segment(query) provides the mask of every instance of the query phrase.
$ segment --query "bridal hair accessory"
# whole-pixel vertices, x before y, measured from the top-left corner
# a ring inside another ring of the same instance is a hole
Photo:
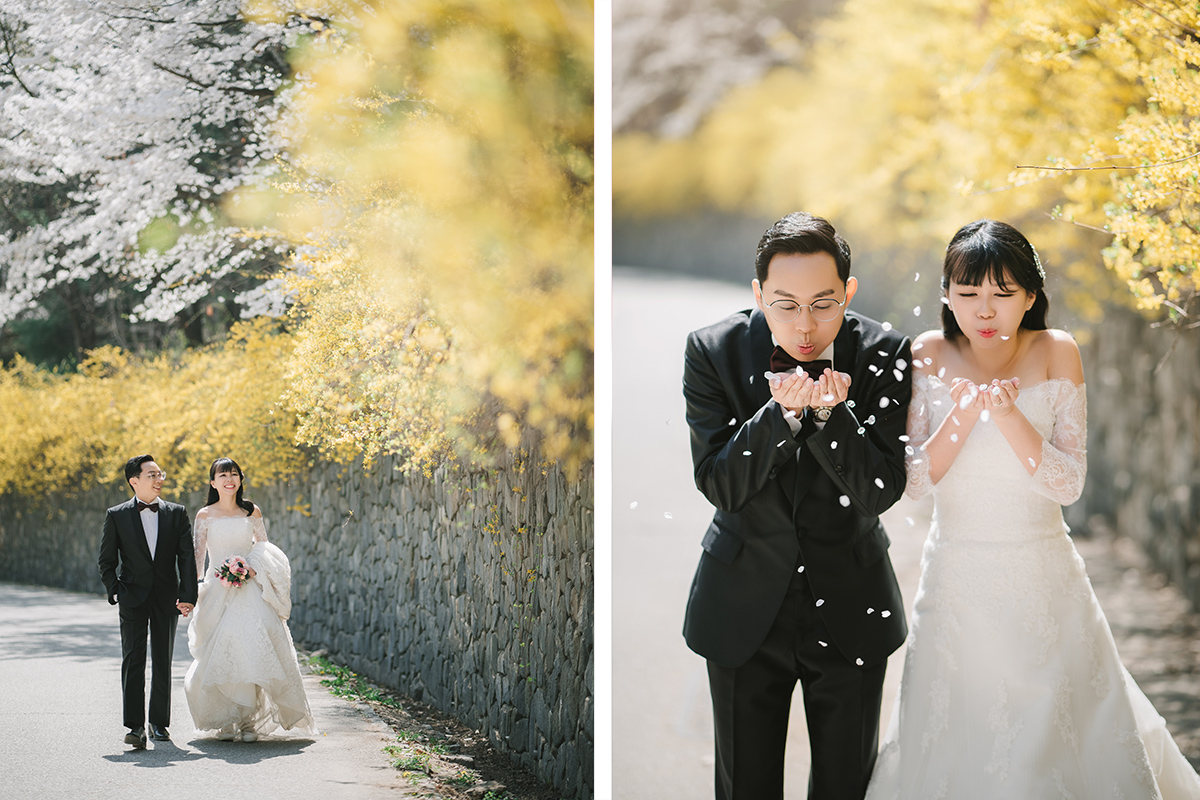
[[[240,556],[231,556],[222,563],[216,570],[216,576],[224,585],[235,588],[244,585],[249,578],[249,567],[246,561]]]
[[[1046,273],[1037,251],[1035,247],[1030,242],[1030,247],[1033,254],[1035,267],[1042,280],[1045,281],[1046,277]]]

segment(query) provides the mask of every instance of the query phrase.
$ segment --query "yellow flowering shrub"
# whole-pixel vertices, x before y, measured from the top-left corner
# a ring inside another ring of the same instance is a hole
[[[306,278],[292,281],[298,297],[292,312],[298,323],[292,355],[287,364],[287,389],[284,397],[298,418],[297,440],[339,461],[361,453],[368,463],[382,453],[397,453],[411,466],[425,468],[451,454],[450,439],[445,432],[454,426],[436,376],[453,352],[447,334],[423,308],[419,298],[407,309],[400,309],[383,299],[375,280],[358,265],[324,258],[313,262]]]
[[[533,442],[549,457],[576,466],[591,457],[593,344],[593,237],[592,6],[590,2],[437,0],[292,3],[285,0],[259,0],[250,10],[268,16],[305,10],[323,20],[311,23],[323,32],[295,62],[306,83],[284,125],[304,131],[276,193],[242,193],[231,210],[245,223],[280,230],[297,243],[311,271],[292,282],[301,295],[296,331],[300,342],[290,369],[296,386],[289,396],[302,417],[301,438],[323,447],[357,446],[367,451],[395,447],[419,460],[449,446],[472,459],[486,460],[495,449]]]
[[[129,457],[149,452],[169,474],[167,493],[204,489],[212,459],[229,455],[241,464],[251,485],[267,485],[282,476],[302,471],[309,464],[310,454],[294,445],[296,418],[279,404],[292,343],[289,336],[278,334],[269,320],[235,325],[226,343],[177,355],[134,356],[112,346],[90,351],[77,372],[66,374],[40,370],[19,358],[0,372],[0,442],[0,493],[45,495],[48,477],[55,496],[62,497],[102,484],[123,485],[123,465]]]
[[[923,260],[937,264],[948,237],[962,224],[983,215],[1009,220],[1030,236],[1054,275],[1067,278],[1067,302],[1086,319],[1098,320],[1106,301],[1125,299],[1151,310],[1166,305],[1181,319],[1195,293],[1200,242],[1195,223],[1200,182],[1200,6],[1153,0],[1113,5],[1087,0],[913,0],[849,0],[821,25],[803,61],[774,71],[758,82],[731,92],[688,140],[652,140],[638,133],[614,140],[614,213],[670,212],[700,203],[775,216],[796,206],[822,212],[844,226],[853,239],[887,251],[905,247],[929,253]],[[895,270],[912,270],[902,258],[891,260]]]

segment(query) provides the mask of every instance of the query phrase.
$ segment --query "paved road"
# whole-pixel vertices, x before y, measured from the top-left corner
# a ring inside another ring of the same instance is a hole
[[[306,688],[321,735],[302,738],[270,737],[253,745],[195,738],[182,689],[182,678],[191,659],[187,648],[185,620],[179,626],[173,674],[171,742],[151,743],[145,751],[134,751],[123,743],[125,729],[121,726],[120,643],[116,611],[100,596],[0,583],[0,798],[51,800],[107,800],[130,796],[206,800],[221,796],[339,800],[367,800],[417,795],[380,752],[391,732],[382,722],[369,719],[349,703],[328,693],[314,676],[305,676]]]
[[[710,706],[703,660],[689,651],[680,635],[686,594],[700,552],[699,542],[713,509],[693,485],[681,387],[683,345],[687,332],[752,304],[751,289],[716,283],[616,269],[613,278],[613,649],[613,800],[667,800],[711,797],[713,759]],[[1079,542],[1102,605],[1108,612],[1125,663],[1167,720],[1185,753],[1200,766],[1200,619],[1173,589],[1162,586],[1127,540]],[[931,511],[930,499],[915,503],[906,497],[883,518],[892,541],[891,555],[909,609],[919,575],[919,558]],[[799,800],[807,794],[808,746],[802,706],[797,692],[792,712],[785,779],[787,800]],[[903,647],[889,662],[881,725],[887,727],[902,666]]]

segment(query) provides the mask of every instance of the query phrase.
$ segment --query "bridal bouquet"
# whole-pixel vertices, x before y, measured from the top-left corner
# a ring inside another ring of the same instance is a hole
[[[249,566],[242,556],[231,556],[222,563],[216,570],[216,576],[224,585],[232,587],[241,587],[249,578]]]

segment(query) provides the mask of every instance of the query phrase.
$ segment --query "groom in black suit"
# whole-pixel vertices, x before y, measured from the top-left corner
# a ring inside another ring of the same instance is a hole
[[[98,564],[109,604],[118,604],[122,645],[122,681],[124,725],[130,729],[124,740],[138,750],[146,747],[145,671],[148,629],[152,670],[149,716],[151,736],[158,741],[169,740],[171,671],[178,616],[190,614],[197,599],[198,590],[191,524],[184,506],[158,500],[166,476],[149,454],[130,458],[125,467],[125,476],[136,497],[106,511]]]
[[[875,762],[885,662],[907,634],[900,592],[887,552],[890,543],[878,517],[900,498],[905,486],[905,426],[911,395],[910,339],[846,308],[857,290],[848,246],[826,219],[796,212],[774,223],[759,242],[753,288],[757,306],[688,335],[683,383],[696,484],[717,510],[702,542],[703,550],[689,595],[683,633],[690,648],[707,659],[714,713],[717,800],[781,800],[789,710],[796,681],[801,683],[811,745],[810,800],[861,800]]]

